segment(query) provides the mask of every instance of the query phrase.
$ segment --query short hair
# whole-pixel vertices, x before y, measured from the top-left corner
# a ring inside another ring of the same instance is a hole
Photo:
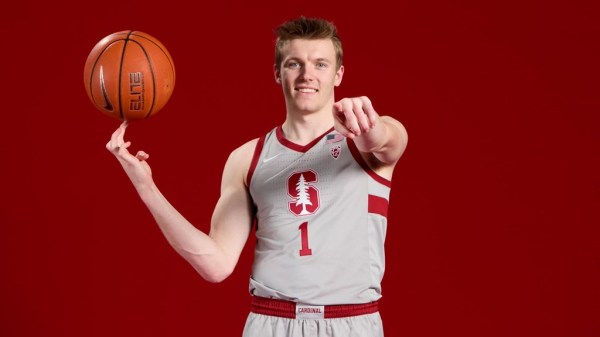
[[[298,19],[290,20],[285,22],[277,27],[275,31],[277,36],[275,44],[275,65],[278,70],[281,65],[283,57],[282,52],[283,47],[286,42],[296,39],[331,39],[333,43],[336,54],[336,66],[338,70],[343,63],[343,53],[342,44],[337,32],[337,28],[332,22],[318,18],[307,18],[301,15]]]

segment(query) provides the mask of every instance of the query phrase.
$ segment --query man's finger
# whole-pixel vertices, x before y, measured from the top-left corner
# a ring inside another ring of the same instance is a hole
[[[358,120],[354,111],[353,101],[349,100],[344,100],[346,101],[341,102],[344,115],[346,119],[344,124],[346,128],[356,135],[360,135],[361,131]]]
[[[148,159],[149,158],[149,154],[148,154],[143,151],[138,151],[135,157],[139,160],[144,161]]]
[[[362,97],[363,101],[363,109],[369,121],[371,129],[372,128],[376,125],[378,119],[378,115],[374,108],[373,107],[372,102],[366,97]]]
[[[370,122],[367,115],[365,111],[360,107],[355,106],[354,112],[357,119],[357,121],[361,128],[361,131],[366,132],[368,132],[370,128]]]
[[[354,139],[356,136],[357,135],[350,130],[342,123],[338,123],[338,127],[337,125],[336,130],[337,131],[345,137],[352,139]]]
[[[120,126],[118,130],[118,136],[117,141],[118,141],[117,145],[119,146],[123,144],[124,142],[124,137],[126,128],[128,124],[127,125],[127,121],[124,121]]]

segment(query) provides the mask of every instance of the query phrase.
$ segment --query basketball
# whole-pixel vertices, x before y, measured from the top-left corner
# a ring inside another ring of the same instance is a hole
[[[91,51],[84,66],[84,79],[85,89],[90,99],[95,107],[112,118],[128,121],[146,119],[156,114],[165,106],[172,94],[175,83],[175,69],[171,56],[163,44],[155,38],[145,33],[137,31],[122,31],[108,35],[98,42]]]

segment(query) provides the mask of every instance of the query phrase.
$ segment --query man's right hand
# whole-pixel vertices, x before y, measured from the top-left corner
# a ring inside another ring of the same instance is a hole
[[[124,136],[128,124],[125,120],[112,135],[110,141],[106,144],[106,148],[118,159],[128,176],[138,191],[151,187],[153,184],[151,169],[147,162],[149,155],[143,151],[138,151],[134,157],[128,150],[131,145],[130,141],[124,142]]]

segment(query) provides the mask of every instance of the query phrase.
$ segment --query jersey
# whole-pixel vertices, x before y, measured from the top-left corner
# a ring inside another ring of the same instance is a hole
[[[375,301],[381,297],[381,281],[383,277],[385,264],[384,244],[387,225],[387,213],[391,182],[371,170],[352,141],[337,133],[333,128],[307,145],[301,146],[286,139],[281,127],[277,127],[259,139],[247,177],[249,192],[255,207],[256,225],[256,245],[249,287],[250,293],[257,296],[280,299],[313,305],[355,304]]]

